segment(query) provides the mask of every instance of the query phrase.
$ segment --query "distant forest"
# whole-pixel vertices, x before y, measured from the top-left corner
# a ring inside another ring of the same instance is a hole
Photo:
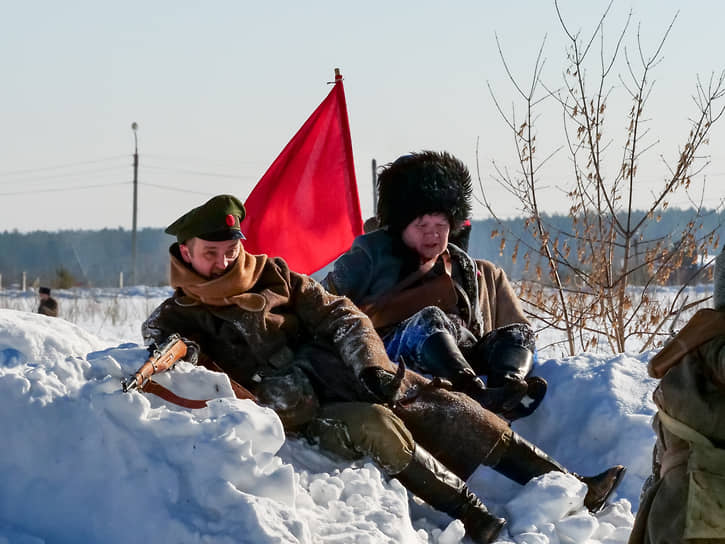
[[[0,233],[0,273],[2,277],[2,287],[7,288],[20,285],[25,272],[28,287],[36,283],[58,288],[66,288],[74,286],[101,287],[119,286],[122,272],[125,286],[132,285],[132,231],[120,229],[89,230],[37,231],[28,233],[6,232]],[[162,228],[137,230],[136,247],[136,285],[168,285],[168,247],[175,239],[164,233]]]
[[[132,237],[130,230],[118,229],[97,230],[39,231],[27,233],[7,232],[0,233],[0,275],[2,288],[19,287],[24,272],[28,286],[40,284],[58,288],[66,288],[74,286],[103,287],[119,286],[121,272],[125,286],[132,285],[131,259]],[[503,267],[511,278],[518,279],[523,276],[523,258],[512,263],[513,236],[508,234],[506,246],[501,250],[501,239],[490,235],[495,230],[522,234],[522,219],[511,219],[504,221],[503,228],[492,219],[474,220],[469,245],[469,252],[472,256],[493,261]],[[137,232],[136,284],[153,286],[168,285],[168,248],[175,239],[159,229],[147,228]],[[692,216],[693,210],[670,209],[664,213],[660,221],[651,221],[647,227],[647,238],[675,236]],[[707,230],[725,224],[725,212],[711,212],[703,221]],[[553,224],[559,225],[562,230],[570,230],[571,217],[563,215],[553,215],[546,218]],[[725,233],[721,227],[719,234],[722,238]]]

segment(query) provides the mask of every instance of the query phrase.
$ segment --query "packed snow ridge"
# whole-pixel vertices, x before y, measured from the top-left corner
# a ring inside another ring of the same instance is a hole
[[[117,344],[107,338],[125,336],[125,329],[101,336],[59,318],[51,318],[24,311],[0,310],[0,434],[5,441],[0,461],[0,542],[19,544],[102,542],[109,544],[147,541],[221,544],[232,543],[406,543],[453,544],[466,541],[462,524],[412,498],[396,480],[390,480],[368,459],[353,464],[327,455],[303,439],[285,438],[280,421],[272,411],[247,400],[234,399],[227,377],[182,362],[157,379],[176,393],[190,398],[213,399],[206,408],[189,411],[140,392],[122,393],[120,380],[136,371],[148,357],[139,335]],[[629,470],[608,507],[594,516],[583,507],[584,485],[573,476],[552,472],[521,486],[482,466],[468,482],[491,510],[509,521],[498,542],[541,544],[626,544],[643,482],[649,474],[654,435],[650,425],[655,409],[650,397],[656,383],[646,373],[646,364],[652,354],[605,356],[586,353],[575,357],[541,360],[536,373],[549,381],[549,394],[535,414],[513,424],[514,429],[578,474],[591,475],[617,463],[627,465]]]

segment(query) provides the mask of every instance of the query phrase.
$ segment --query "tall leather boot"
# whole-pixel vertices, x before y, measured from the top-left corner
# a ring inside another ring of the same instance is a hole
[[[502,386],[509,380],[516,381],[523,381],[531,371],[533,367],[533,353],[528,349],[523,346],[508,344],[500,342],[494,346],[489,355],[488,385],[495,387]]]
[[[587,485],[588,490],[584,500],[584,505],[592,512],[597,512],[602,508],[611,494],[618,486],[626,470],[623,465],[616,465],[595,476],[583,477],[570,471],[536,446],[514,432],[511,432],[509,445],[503,452],[499,461],[491,466],[494,470],[523,485],[535,477],[553,471],[571,474]]]
[[[477,496],[470,491],[465,482],[448,469],[422,447],[416,445],[410,462],[403,471],[394,475],[407,489],[433,507],[463,522],[467,534],[475,543],[485,544],[493,542],[507,521],[491,514]]]
[[[524,331],[516,332],[517,328],[522,329],[524,325],[516,324],[493,331],[493,337],[486,337],[474,348],[473,356],[487,375],[487,383],[489,387],[500,388],[508,388],[511,392],[512,397],[507,404],[512,405],[511,409],[502,411],[502,415],[510,421],[528,416],[539,406],[545,395],[547,388],[547,383],[544,379],[539,377],[529,376],[533,368],[533,351],[521,343],[522,339],[516,336],[525,336]],[[516,393],[519,398],[513,398]]]
[[[426,370],[432,374],[450,380],[454,389],[470,396],[485,408],[496,413],[513,410],[526,392],[527,387],[525,382],[513,382],[502,387],[486,387],[482,380],[476,376],[475,372],[463,355],[451,335],[445,332],[439,332],[428,337],[421,347],[421,363]]]

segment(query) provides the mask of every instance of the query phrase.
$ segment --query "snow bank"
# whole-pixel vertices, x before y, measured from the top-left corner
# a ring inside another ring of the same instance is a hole
[[[5,446],[0,461],[0,540],[15,543],[85,542],[124,543],[129,541],[198,542],[218,544],[237,542],[273,543],[362,542],[453,544],[465,541],[462,524],[410,497],[396,480],[389,481],[368,459],[353,464],[327,456],[303,440],[286,439],[276,414],[249,401],[234,400],[227,377],[182,363],[158,380],[187,397],[214,399],[206,409],[185,410],[143,393],[121,393],[120,379],[134,372],[145,360],[147,350],[135,343],[114,345],[66,321],[20,311],[0,310],[0,430]],[[626,543],[642,483],[649,471],[649,458],[654,437],[648,423],[654,409],[649,398],[654,384],[645,373],[646,357],[604,357],[586,354],[569,359],[544,361],[537,372],[550,382],[550,393],[535,415],[514,424],[514,429],[577,472],[590,475],[618,462],[630,466],[615,502],[595,517],[583,508],[584,487],[573,475],[547,474],[522,487],[482,466],[469,482],[492,510],[510,521],[499,542],[606,544]]]

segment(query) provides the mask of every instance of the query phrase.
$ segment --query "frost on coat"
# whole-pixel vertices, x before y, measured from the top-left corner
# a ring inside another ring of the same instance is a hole
[[[141,328],[146,342],[160,342],[175,332],[199,343],[203,352],[211,358],[235,380],[252,390],[265,375],[274,375],[293,363],[296,355],[303,346],[314,346],[332,353],[338,357],[335,370],[355,380],[362,369],[368,366],[379,366],[394,372],[395,368],[387,358],[383,345],[367,317],[345,297],[330,294],[317,282],[310,277],[292,272],[282,259],[269,259],[255,285],[248,290],[264,297],[264,306],[258,311],[245,310],[236,305],[212,306],[191,298],[180,289],[153,311]]]

